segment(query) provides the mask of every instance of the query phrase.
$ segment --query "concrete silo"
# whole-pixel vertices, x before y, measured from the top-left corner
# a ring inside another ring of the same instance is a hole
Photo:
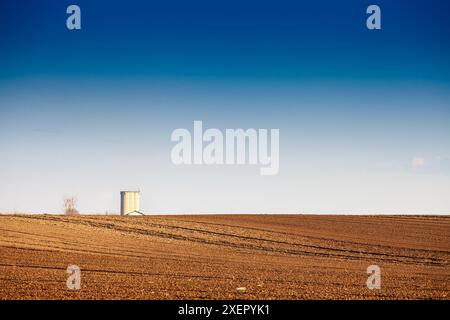
[[[131,213],[137,213],[141,214],[140,211],[140,192],[138,191],[122,191],[120,192],[121,198],[121,212],[120,210],[121,215],[127,215]]]

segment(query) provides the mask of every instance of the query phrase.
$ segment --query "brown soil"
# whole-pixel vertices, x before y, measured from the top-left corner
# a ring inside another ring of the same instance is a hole
[[[23,215],[19,216],[0,216],[0,299],[431,299],[450,299],[450,216],[341,216],[305,215],[207,215],[185,216],[148,216],[144,217]],[[369,265],[378,265],[381,269],[381,290],[369,290],[366,285],[368,275],[366,271]],[[69,265],[78,265],[81,270],[81,290],[69,290],[66,285],[68,275],[66,270]]]

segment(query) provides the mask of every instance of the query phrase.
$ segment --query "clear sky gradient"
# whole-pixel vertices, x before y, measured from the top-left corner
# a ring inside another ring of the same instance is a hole
[[[437,0],[341,1],[92,1],[20,0],[0,2],[0,212],[61,212],[63,196],[77,196],[79,211],[92,213],[119,212],[119,190],[141,189],[141,211],[160,213],[450,213],[450,2]],[[172,131],[178,127],[192,130],[193,120],[203,120],[204,128],[280,128],[280,172],[274,176],[259,176],[259,166],[175,166],[170,159]],[[80,5],[82,14],[82,30],[70,32],[66,27],[66,7],[71,4]],[[370,31],[366,28],[366,7],[371,4],[380,5],[382,12],[382,30]]]

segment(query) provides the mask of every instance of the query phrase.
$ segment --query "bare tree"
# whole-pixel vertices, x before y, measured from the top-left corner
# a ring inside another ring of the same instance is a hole
[[[74,197],[67,197],[65,198],[64,199],[64,214],[67,215],[79,215],[79,213],[76,209],[76,198]]]

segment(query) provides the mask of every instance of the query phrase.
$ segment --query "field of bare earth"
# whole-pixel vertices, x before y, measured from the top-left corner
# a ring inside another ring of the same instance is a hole
[[[0,215],[0,299],[450,299],[450,216],[377,216],[309,215],[192,215],[131,217],[105,216]],[[68,265],[77,265],[81,270],[81,290],[69,290],[66,286]],[[367,268],[370,264],[381,267],[381,288],[370,290],[366,284],[368,277]]]

